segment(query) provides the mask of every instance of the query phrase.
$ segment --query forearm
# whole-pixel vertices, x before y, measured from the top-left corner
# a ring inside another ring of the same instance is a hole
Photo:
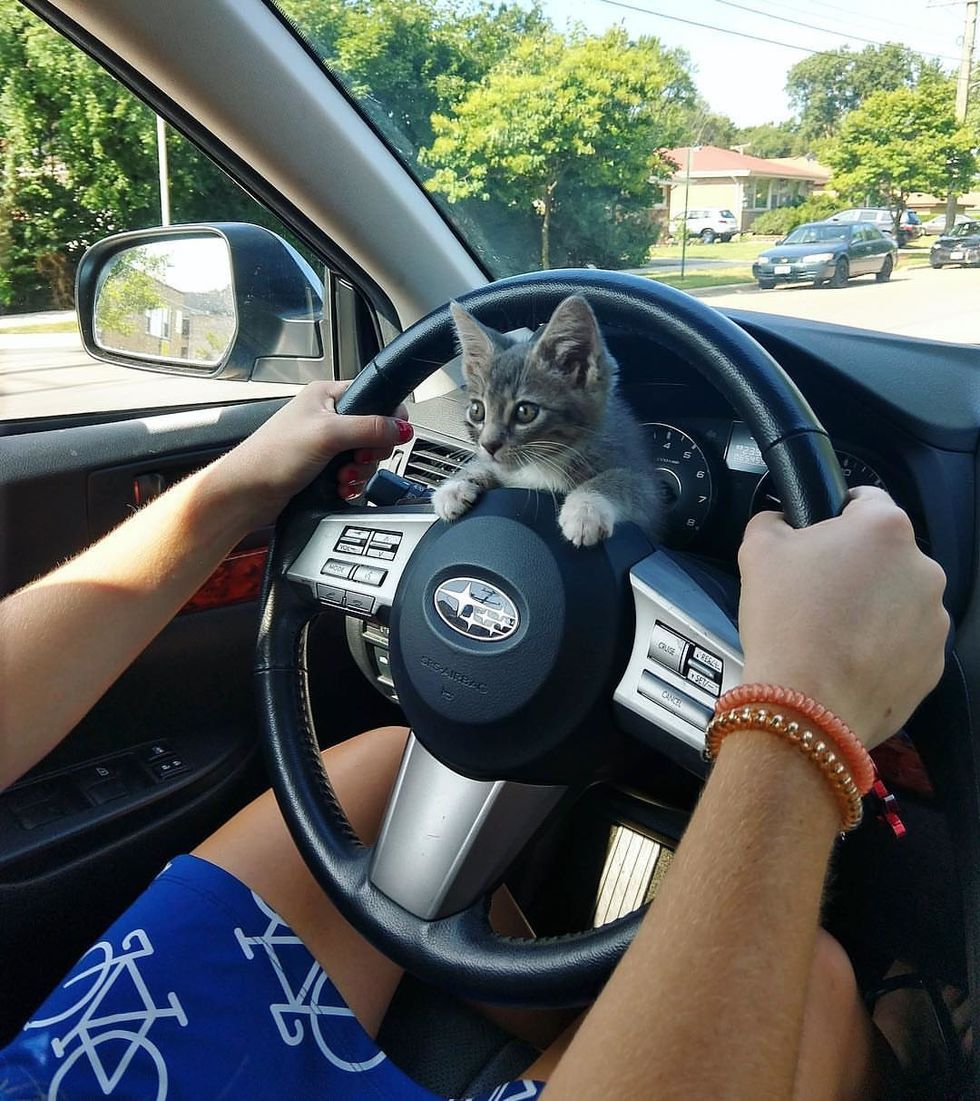
[[[718,1097],[789,1098],[792,1093],[807,983],[827,861],[840,820],[836,804],[821,773],[798,752],[769,733],[741,733],[728,739],[663,885],[635,941],[585,1021],[549,1085],[548,1097]]]
[[[129,664],[159,632],[251,526],[247,505],[232,483],[234,470],[222,459],[162,495],[92,547],[44,577],[0,602],[0,650],[3,690],[0,699],[0,790],[40,759],[69,732]]]

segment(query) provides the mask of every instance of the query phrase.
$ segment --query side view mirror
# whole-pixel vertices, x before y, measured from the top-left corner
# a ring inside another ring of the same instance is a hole
[[[95,244],[84,254],[76,275],[76,306],[83,343],[88,354],[106,361],[140,369],[206,377],[299,383],[326,375],[321,327],[323,316],[323,285],[309,265],[288,243],[267,229],[239,222],[167,227],[114,235]]]

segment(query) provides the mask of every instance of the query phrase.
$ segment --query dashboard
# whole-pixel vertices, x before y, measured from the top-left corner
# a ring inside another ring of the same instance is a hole
[[[745,315],[734,318],[759,340],[796,383],[832,439],[848,486],[875,485],[885,489],[910,515],[922,548],[943,564],[949,578],[948,603],[953,612],[964,601],[971,585],[976,441],[976,350],[898,340],[883,334],[811,325],[791,319]],[[758,447],[743,420],[706,377],[655,338],[606,332],[607,341],[620,367],[620,389],[646,429],[651,459],[663,475],[666,512],[663,544],[712,559],[724,568],[732,569],[745,526],[755,511],[780,505]],[[435,486],[452,472],[471,447],[464,426],[465,390],[459,389],[411,406],[418,438],[391,462],[399,473]]]

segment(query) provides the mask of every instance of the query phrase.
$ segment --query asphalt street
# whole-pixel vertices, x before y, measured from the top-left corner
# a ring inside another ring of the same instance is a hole
[[[183,378],[105,364],[86,356],[75,333],[10,333],[7,329],[25,324],[26,318],[0,318],[0,420],[132,409],[148,409],[289,395],[297,388],[271,384]],[[707,289],[694,292],[712,306],[798,317],[928,339],[980,344],[980,269],[946,268],[939,270],[899,267],[888,284],[877,284],[871,276],[853,280],[844,288],[785,287],[763,292],[754,285]],[[72,316],[54,315],[55,320]]]
[[[888,283],[878,285],[872,275],[851,279],[843,289],[783,286],[763,292],[753,283],[731,288],[714,288],[694,293],[717,308],[747,310],[808,319],[926,339],[980,344],[980,268],[945,268],[934,270],[928,267],[903,268],[900,253],[899,266]]]

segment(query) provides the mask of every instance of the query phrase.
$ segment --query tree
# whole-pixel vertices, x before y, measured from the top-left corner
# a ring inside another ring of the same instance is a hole
[[[916,89],[903,88],[869,95],[863,106],[847,114],[835,139],[827,143],[823,156],[834,171],[831,183],[833,190],[857,203],[886,205],[893,213],[896,233],[909,196],[914,191],[939,193],[968,190],[977,170],[974,133],[956,122],[951,82],[937,79],[925,81]]]
[[[550,25],[538,7],[483,1],[465,8],[439,0],[283,0],[279,7],[305,32],[324,61],[344,77],[351,91],[371,114],[398,128],[398,136],[412,153],[432,142],[431,115],[449,111],[520,39],[546,32]]]
[[[732,119],[722,114],[710,112],[705,101],[698,97],[697,103],[685,114],[687,118],[687,143],[699,145],[709,145],[721,148],[730,148],[735,141],[738,129]]]
[[[743,147],[746,154],[764,158],[778,158],[802,155],[807,152],[807,143],[802,137],[797,126],[791,122],[777,123],[769,122],[764,124],[738,129],[732,144]]]
[[[798,113],[801,134],[809,141],[826,138],[834,134],[844,116],[857,108],[871,95],[877,92],[916,87],[924,78],[941,76],[939,61],[929,60],[900,43],[889,43],[879,46],[868,46],[858,52],[846,47],[814,54],[795,65],[788,71],[786,89],[792,104]]]
[[[597,37],[576,33],[569,40],[554,32],[521,42],[459,104],[453,114],[433,116],[434,142],[423,158],[435,170],[427,185],[453,203],[469,198],[498,199],[517,211],[533,211],[539,220],[542,269],[551,266],[553,229],[560,229],[568,245],[574,227],[594,233],[596,214],[608,225],[626,226],[651,204],[651,175],[674,171],[661,151],[681,141],[684,133],[684,111],[693,103],[694,89],[681,57],[649,37],[632,42],[621,27]],[[609,254],[591,257],[594,263],[615,261]]]
[[[0,1],[0,304],[16,303],[18,309],[71,306],[75,265],[93,241],[119,230],[143,228],[160,222],[154,114],[114,79],[15,0]],[[173,220],[239,219],[275,225],[272,218],[185,139],[171,132],[168,139]]]

